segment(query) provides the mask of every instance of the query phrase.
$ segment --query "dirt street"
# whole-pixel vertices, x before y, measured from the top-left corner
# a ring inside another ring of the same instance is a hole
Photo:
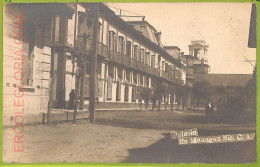
[[[156,162],[177,163],[181,162],[192,163],[198,162],[211,163],[233,163],[254,162],[256,154],[255,151],[256,146],[255,141],[250,141],[237,143],[215,144],[188,145],[182,146],[178,145],[177,140],[171,140],[169,137],[169,131],[177,129],[194,128],[198,128],[200,136],[214,135],[255,132],[255,124],[248,124],[247,126],[226,124],[220,125],[216,123],[206,124],[204,121],[204,113],[186,112],[142,112],[130,111],[114,112],[97,112],[96,117],[96,124],[88,123],[87,119],[78,120],[76,125],[69,122],[56,123],[51,125],[29,125],[25,126],[24,137],[24,153],[14,153],[14,130],[11,128],[3,128],[3,160],[6,162],[131,162],[141,163]]]

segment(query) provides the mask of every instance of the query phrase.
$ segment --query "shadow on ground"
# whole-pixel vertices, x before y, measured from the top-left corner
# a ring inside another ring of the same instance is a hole
[[[140,148],[130,149],[128,158],[122,162],[129,163],[252,163],[256,161],[256,140],[243,142],[231,143],[206,144],[184,145],[178,145],[178,140],[171,140],[169,134],[164,134],[165,137],[157,142],[148,147]],[[199,136],[217,135],[237,133],[248,133],[250,132],[236,131],[215,131],[199,130]]]
[[[207,120],[206,116],[204,112],[188,112],[184,111],[184,112],[180,114],[172,112],[167,111],[153,112],[141,112],[133,111],[128,113],[120,112],[112,112],[104,114],[98,113],[96,117],[96,122],[97,124],[113,126],[119,127],[123,127],[141,129],[163,129],[168,130],[177,129],[190,128],[199,127],[204,128],[202,127],[207,127]],[[235,127],[237,123],[243,126],[254,123],[253,118],[255,119],[255,115],[251,114],[249,115],[245,115],[233,117],[233,121],[228,120],[227,118],[223,119],[223,124],[234,124]],[[220,123],[216,113],[211,117],[210,124],[216,125]]]

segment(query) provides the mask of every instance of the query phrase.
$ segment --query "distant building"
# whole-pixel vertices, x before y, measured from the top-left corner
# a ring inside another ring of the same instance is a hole
[[[207,73],[211,70],[207,60],[207,54],[209,46],[204,40],[193,40],[189,46],[189,55],[185,55],[187,64],[187,68],[186,81],[188,95],[187,98],[187,105],[190,109],[196,105],[196,95],[192,94],[192,90],[195,83],[203,82],[207,82],[211,87],[210,93],[212,98],[213,102],[218,103],[219,99],[222,99],[226,104],[230,100],[236,98],[240,98],[244,102],[245,106],[249,106],[249,103],[251,103],[250,96],[245,95],[250,93],[246,89],[248,86],[248,82],[253,78],[251,74],[217,74]],[[204,107],[205,103],[205,99],[202,99],[201,103],[201,107]]]
[[[208,63],[207,58],[208,49],[209,45],[208,46],[204,40],[195,40],[190,42],[192,43],[189,46],[189,55],[193,57],[194,59],[193,64],[194,74],[203,74],[201,73],[207,74],[209,71],[209,65],[206,63]]]
[[[253,78],[251,74],[195,74],[194,79],[194,83],[203,81],[207,82],[211,85],[212,89],[211,91],[212,99],[214,103],[218,103],[220,98],[225,103],[227,103],[229,99],[235,98],[239,98],[246,104],[247,99],[246,98],[245,93],[246,95],[246,89],[245,89],[249,80]]]

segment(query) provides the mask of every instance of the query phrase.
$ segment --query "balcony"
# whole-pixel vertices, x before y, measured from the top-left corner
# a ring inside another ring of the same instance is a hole
[[[112,61],[119,64],[124,65],[143,72],[156,76],[161,77],[169,81],[177,82],[177,80],[175,77],[174,78],[170,72],[162,71],[159,69],[155,68],[136,60],[125,55],[121,53],[112,51],[108,51],[106,46],[102,44],[99,44],[98,50],[98,54],[104,57],[107,57],[109,61]]]
[[[124,61],[123,59],[124,62],[124,65],[128,67],[130,67],[130,58],[128,56],[124,55],[123,57]]]
[[[124,60],[122,55],[120,55],[122,54],[114,51],[109,51],[108,58],[108,60],[121,64],[125,63],[122,61]]]
[[[161,75],[161,70],[157,69],[156,70],[156,76],[160,77]]]
[[[150,67],[150,74],[155,75],[156,75],[156,70],[158,70],[153,67]]]
[[[144,72],[148,73],[149,75],[150,73],[150,67],[149,69],[150,66],[146,64],[143,64],[144,68]]]
[[[124,64],[124,58],[122,54],[118,52],[114,52],[114,59],[113,60],[119,64]]]
[[[137,67],[137,61],[135,59],[131,58],[130,61],[130,67],[134,68],[135,70]]]
[[[108,58],[108,51],[107,46],[101,43],[98,43],[97,50],[97,54],[104,57],[104,58]]]
[[[166,71],[162,71],[162,75],[161,75],[164,79],[169,80],[169,75]]]
[[[137,69],[143,71],[144,71],[144,64],[142,62],[138,61],[137,62]]]

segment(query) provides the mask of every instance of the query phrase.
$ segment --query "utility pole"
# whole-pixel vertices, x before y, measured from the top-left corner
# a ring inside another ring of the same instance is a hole
[[[95,3],[94,2],[93,7],[91,12],[93,12],[93,35],[92,46],[92,50],[90,58],[90,64],[91,68],[90,73],[90,93],[89,110],[89,119],[91,123],[95,123],[95,106],[96,88],[96,73],[97,55],[97,45],[99,33],[98,28],[99,30],[99,3]]]
[[[80,103],[79,110],[83,110],[84,106],[84,86],[85,82],[86,68],[87,56],[90,56],[86,54],[81,55],[83,56],[82,61],[83,59],[82,66],[81,76],[80,83]],[[86,24],[87,22],[87,17],[86,15],[80,23],[80,19],[79,18],[78,27],[78,34],[82,35],[81,40],[79,40],[83,43],[84,49],[84,50],[87,54],[87,43],[88,39],[86,38],[88,38],[85,32],[81,32],[80,31],[80,27],[83,26],[82,30],[83,29],[85,31],[87,26]],[[80,18],[80,14],[78,17]]]
[[[47,116],[47,124],[50,124],[51,122],[51,111],[53,103],[53,92],[56,78],[56,74],[54,70],[54,66],[55,46],[56,42],[55,41],[55,32],[56,22],[56,18],[54,15],[52,18],[51,35],[51,46],[52,44],[51,53],[51,65],[50,74],[49,95],[48,107]]]
[[[73,119],[73,123],[76,123],[77,110],[78,104],[78,93],[79,85],[78,87],[79,80],[79,76],[77,75],[79,75],[78,71],[76,71],[75,80],[75,95],[74,108]],[[76,32],[77,24],[77,2],[75,5],[75,15],[74,30],[74,49],[76,48],[77,42],[77,33],[76,35],[77,31]],[[73,55],[73,63],[75,63],[75,59]],[[74,64],[73,66],[73,72],[74,70]]]

